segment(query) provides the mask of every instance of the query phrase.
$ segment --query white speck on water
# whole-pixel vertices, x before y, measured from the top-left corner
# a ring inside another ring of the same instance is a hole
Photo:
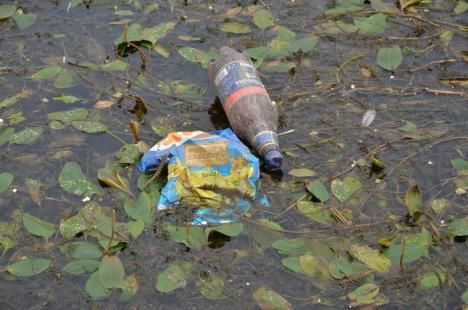
[[[355,89],[355,85],[353,83],[350,87],[351,89]]]
[[[446,222],[443,220],[441,220],[440,223],[443,224]]]
[[[82,201],[83,202],[87,202],[91,200],[89,196],[87,196],[83,198]]]
[[[19,189],[13,188],[12,191],[14,193],[16,193],[18,190]]]
[[[4,120],[0,118],[0,124],[4,122]]]
[[[428,161],[429,166],[430,165],[433,165],[433,162],[432,161]]]
[[[394,79],[395,77],[396,76],[392,75],[391,74],[390,79]]]
[[[244,283],[248,286],[250,286],[250,282],[248,282]]]

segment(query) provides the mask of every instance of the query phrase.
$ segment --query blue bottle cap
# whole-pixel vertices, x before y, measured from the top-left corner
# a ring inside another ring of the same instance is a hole
[[[268,151],[264,154],[265,166],[267,169],[273,171],[278,170],[281,168],[283,159],[282,155],[278,150],[274,149]]]

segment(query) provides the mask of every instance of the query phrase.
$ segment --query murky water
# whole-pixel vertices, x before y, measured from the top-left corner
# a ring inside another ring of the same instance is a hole
[[[280,143],[286,157],[282,174],[261,173],[261,189],[273,203],[270,208],[255,208],[250,217],[242,220],[244,231],[215,250],[206,246],[199,252],[173,241],[157,226],[146,230],[117,254],[124,266],[126,275],[136,275],[139,290],[126,302],[120,302],[118,289],[105,298],[94,300],[84,291],[89,275],[73,275],[61,270],[70,260],[56,248],[66,242],[57,232],[47,242],[30,234],[21,226],[15,234],[16,245],[0,258],[0,266],[6,266],[24,257],[51,259],[51,266],[39,275],[16,279],[3,271],[0,276],[0,304],[3,309],[24,308],[257,309],[252,293],[264,286],[280,294],[296,309],[347,308],[351,302],[345,296],[364,283],[376,283],[387,301],[381,308],[457,309],[463,307],[462,295],[466,289],[466,236],[449,239],[450,223],[466,216],[468,182],[465,175],[451,164],[452,159],[468,159],[468,111],[466,99],[466,13],[454,14],[455,1],[435,1],[413,7],[416,11],[406,16],[397,10],[386,14],[384,30],[374,34],[346,33],[355,17],[372,15],[372,7],[359,1],[145,1],[31,1],[7,1],[38,19],[26,30],[11,18],[0,21],[0,101],[29,89],[31,94],[13,104],[0,108],[0,138],[5,129],[43,128],[42,136],[29,144],[0,144],[0,173],[8,172],[14,175],[13,183],[0,196],[0,221],[13,222],[20,210],[57,225],[77,212],[86,204],[82,197],[65,192],[57,183],[65,162],[76,161],[88,177],[97,184],[96,174],[125,143],[133,143],[128,121],[137,119],[142,129],[142,140],[151,145],[173,130],[209,130],[229,126],[222,111],[215,101],[215,92],[202,65],[184,59],[177,50],[189,46],[209,53],[227,44],[240,50],[267,45],[277,37],[278,26],[288,27],[299,39],[311,33],[319,37],[317,44],[311,51],[294,53],[276,58],[295,64],[293,69],[275,73],[267,70],[275,56],[259,68],[263,81],[280,110]],[[433,236],[424,255],[407,264],[394,262],[387,272],[372,272],[338,279],[329,275],[324,280],[314,272],[294,272],[281,264],[287,256],[318,256],[326,270],[333,259],[351,258],[350,249],[355,244],[365,245],[382,252],[388,247],[382,239],[399,244],[401,235],[418,235],[424,229]],[[124,30],[126,24],[139,23],[145,28],[169,22],[176,23],[175,28],[158,41],[159,52],[145,48],[126,57],[117,57],[114,41]],[[324,206],[335,211],[324,223],[309,219],[293,204],[305,194],[304,180],[319,180],[325,184],[331,197]],[[85,133],[69,125],[57,130],[48,114],[77,108],[88,108],[88,119],[106,125],[110,133]],[[193,263],[192,278],[185,286],[165,295],[155,290],[156,277],[175,260]],[[362,188],[344,203],[333,197],[330,182],[348,176],[360,181]],[[376,62],[379,49],[397,45],[401,48],[403,60],[395,70],[385,70]],[[223,279],[222,296],[211,301],[200,293],[199,280],[214,273]],[[105,207],[116,208],[118,218],[123,221],[126,217],[120,192],[106,187],[101,198],[90,197]],[[417,217],[406,217],[405,193],[415,183],[422,193],[422,209]],[[300,238],[310,245],[307,253],[285,254],[271,246],[276,240]],[[255,4],[274,15],[274,26],[261,31],[252,21]],[[51,66],[58,66],[73,81],[61,85],[56,75],[39,81],[33,74]],[[338,15],[323,14],[340,3],[361,5],[364,10]],[[226,22],[238,22],[251,27],[248,34],[225,33],[219,29]],[[39,206],[25,184],[27,178],[43,182]],[[432,289],[421,288],[421,280],[431,272],[436,272],[439,280]],[[284,231],[275,231],[258,224],[257,218],[267,218],[281,225]],[[102,65],[118,59],[129,64],[124,70],[104,70]],[[369,109],[376,110],[376,118],[369,127],[360,126],[363,115]],[[432,207],[434,199],[446,199],[448,206],[438,214]],[[372,154],[386,165],[383,170],[370,169]],[[95,109],[95,103],[101,100],[112,100],[115,104],[105,109]],[[291,176],[289,171],[301,168],[309,169],[306,177]],[[126,174],[135,193],[138,174],[133,168],[132,176]],[[139,99],[145,103],[147,113],[137,115]],[[76,102],[67,104],[56,97],[75,96]],[[242,12],[235,14],[230,10],[242,4]],[[74,241],[85,241],[85,236],[76,236]],[[336,20],[347,24],[337,28]],[[87,241],[98,243],[92,236]]]

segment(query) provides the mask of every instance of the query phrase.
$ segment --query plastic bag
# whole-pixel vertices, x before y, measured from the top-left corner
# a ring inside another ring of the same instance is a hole
[[[164,157],[168,155],[168,181],[161,191],[161,196],[157,207],[158,211],[181,207],[195,207],[192,223],[197,225],[226,223],[237,221],[240,217],[250,210],[252,202],[256,197],[259,174],[259,161],[229,128],[208,133],[200,131],[172,133],[152,147],[142,158],[139,164],[140,170],[146,173],[156,169]]]

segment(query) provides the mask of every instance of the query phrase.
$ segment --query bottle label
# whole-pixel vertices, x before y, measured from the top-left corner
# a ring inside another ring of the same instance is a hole
[[[263,84],[258,76],[254,67],[250,63],[246,62],[237,61],[235,62],[229,63],[222,67],[217,74],[214,80],[214,83],[217,87],[219,96],[226,112],[228,113],[233,103],[242,97],[253,94],[260,94],[268,96]]]

